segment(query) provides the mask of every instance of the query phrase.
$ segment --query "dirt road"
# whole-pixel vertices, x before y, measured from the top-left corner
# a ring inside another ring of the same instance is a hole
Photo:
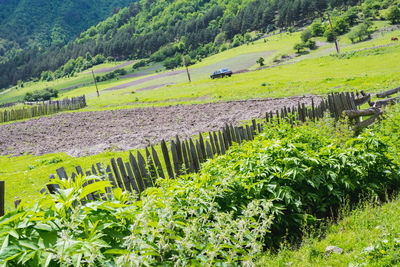
[[[16,122],[12,124],[0,125],[0,155],[21,155],[25,153],[40,155],[58,152],[65,152],[73,156],[93,155],[110,149],[121,150],[126,150],[144,147],[148,140],[154,145],[163,139],[170,140],[177,134],[184,139],[200,132],[218,130],[226,123],[233,123],[254,118],[263,118],[266,111],[273,111],[284,106],[294,106],[299,102],[311,105],[311,96],[303,97],[226,102],[192,105],[181,105],[162,107],[140,108],[128,110],[70,113],[64,113],[49,117],[43,117],[26,121]],[[314,102],[319,103],[321,98],[314,96]]]

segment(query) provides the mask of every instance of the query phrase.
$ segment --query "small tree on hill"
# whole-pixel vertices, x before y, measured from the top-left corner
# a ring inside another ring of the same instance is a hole
[[[348,37],[352,42],[353,44],[356,40],[359,41],[364,41],[362,40],[371,38],[371,33],[372,35],[373,30],[371,29],[372,23],[367,21],[360,24],[353,28],[351,32],[349,33]]]
[[[310,39],[305,43],[305,47],[309,48],[309,49],[313,50],[317,48],[316,42],[314,40]]]
[[[303,50],[304,52],[305,45],[302,43],[298,43],[294,45],[294,49],[298,51],[297,52],[299,55]]]
[[[308,43],[306,42],[312,38],[312,29],[310,28],[308,28],[304,30],[301,35],[301,38],[304,43]]]
[[[255,62],[257,63],[261,66],[260,67],[264,66],[264,61],[266,60],[262,57],[261,57]]]
[[[317,21],[315,22],[311,25],[312,36],[313,35],[315,37],[322,36],[323,36],[323,35],[325,31],[325,29],[321,22]]]

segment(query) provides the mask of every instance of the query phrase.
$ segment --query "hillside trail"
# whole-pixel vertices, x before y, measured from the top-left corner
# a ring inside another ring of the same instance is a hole
[[[249,53],[245,53],[204,66],[196,67],[189,67],[192,80],[209,78],[209,75],[218,69],[225,68],[229,68],[235,73],[246,72],[248,69],[256,64],[256,60],[261,56],[266,57],[276,52],[268,50],[269,51],[264,51]],[[169,85],[178,83],[186,79],[186,70],[176,70],[164,72],[146,76],[142,78],[139,77],[143,76],[135,73],[127,75],[121,77],[121,79],[128,78],[141,78],[136,80],[108,88],[107,88],[102,91],[111,91],[118,90],[139,85],[150,81],[157,80],[154,84],[148,85],[142,88],[137,88],[136,91],[140,91],[154,89],[162,87],[167,84]]]
[[[100,73],[104,73],[113,71],[117,69],[119,69],[132,64],[138,61],[136,60],[132,60],[134,61],[129,61],[114,67],[103,68],[92,71],[97,74]]]
[[[279,108],[297,106],[298,102],[310,105],[313,98],[315,105],[321,102],[321,96],[310,96],[297,97],[247,100],[201,104],[138,108],[125,110],[61,113],[53,116],[43,117],[7,124],[0,125],[0,154],[20,156],[26,153],[37,155],[63,152],[75,157],[96,154],[109,150],[125,151],[145,147],[148,143],[157,144],[163,139],[168,141],[178,135],[184,139],[202,132],[219,130],[227,123],[237,124],[241,122],[255,118],[265,118],[265,112],[274,112]]]

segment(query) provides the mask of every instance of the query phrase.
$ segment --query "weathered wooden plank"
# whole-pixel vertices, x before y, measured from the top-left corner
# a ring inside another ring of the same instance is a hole
[[[249,139],[248,135],[247,134],[247,130],[242,126],[239,127],[239,128],[241,136],[242,136],[242,140],[244,140],[248,141]]]
[[[161,178],[165,178],[164,172],[163,171],[162,166],[156,151],[152,145],[151,147],[152,153],[154,160],[154,162],[156,166],[158,175]]]
[[[267,112],[266,112],[266,117],[265,115],[266,119],[266,123],[269,123],[270,121],[269,117],[269,113]]]
[[[399,87],[386,91],[379,93],[378,93],[375,95],[379,98],[384,98],[386,97],[394,94],[400,92],[400,87]]]
[[[337,119],[338,116],[335,103],[334,98],[333,92],[330,96],[329,94],[329,108],[331,111],[331,115],[332,113],[333,117],[336,117]]]
[[[19,199],[15,201],[14,202],[15,209],[17,209],[19,206],[22,200],[20,199]]]
[[[280,124],[280,121],[279,110],[276,110],[276,115],[277,123]]]
[[[363,116],[368,116],[376,114],[381,112],[381,109],[377,108],[367,108],[369,109],[357,110],[346,110],[345,112],[346,116],[350,118],[351,119]]]
[[[209,139],[210,141],[213,154],[216,154],[217,152],[216,150],[213,136],[211,132],[209,132]]]
[[[356,124],[354,127],[354,131],[357,133],[363,129],[364,128],[369,126],[374,123],[377,118],[383,114],[381,113],[376,113],[376,114],[365,120]]]
[[[253,137],[252,132],[249,126],[247,125],[246,124],[246,129],[247,135],[249,139],[247,140],[253,140]]]
[[[68,180],[68,176],[64,168],[65,167],[61,167],[57,169],[56,172],[60,179],[63,180]]]
[[[0,216],[4,216],[5,212],[5,181],[0,181]]]
[[[108,165],[106,168],[106,172],[108,176],[108,178],[113,188],[117,188],[117,185],[115,180],[110,166]]]
[[[139,188],[139,193],[142,193],[145,189],[145,184],[142,178],[142,176],[140,172],[139,167],[135,158],[131,152],[129,155],[129,161],[133,171],[134,175],[136,179],[136,183],[138,188]]]
[[[206,148],[207,158],[212,159],[213,159],[213,155],[210,143],[207,141],[206,142]]]
[[[186,146],[184,142],[182,144],[182,153],[184,161],[185,167],[185,173],[189,173],[191,172],[190,169],[190,163],[188,158]]]
[[[195,142],[195,145],[197,153],[198,158],[200,163],[203,163],[204,161],[204,157],[202,153],[202,150],[198,141],[197,139]]]
[[[235,132],[236,140],[238,144],[241,144],[242,143],[242,139],[239,128],[237,127],[234,128]]]
[[[180,140],[178,135],[176,135],[176,139],[175,143],[178,157],[180,169],[182,169],[183,163],[182,146],[182,142]]]
[[[97,171],[94,165],[92,163],[92,167],[91,167],[93,175],[94,175],[98,176]]]
[[[229,129],[230,127],[230,132],[232,140],[232,142],[238,143],[236,135],[235,130],[232,124],[230,124]]]
[[[123,162],[121,158],[119,158],[121,157],[117,158],[117,162],[121,176],[121,178],[124,184],[126,190],[130,192],[132,192],[131,185],[131,181],[130,183],[129,178],[125,169],[124,163]]]
[[[226,131],[226,135],[228,143],[228,148],[232,146],[232,140],[233,142],[232,137],[230,130],[230,128],[228,124],[227,123],[225,127]]]
[[[229,142],[227,136],[226,129],[223,129],[221,132],[221,134],[223,138],[225,151],[227,151],[229,148]]]
[[[46,186],[51,194],[53,194],[58,193],[58,189],[60,189],[60,186],[57,184],[50,184],[46,185]],[[55,176],[52,174],[49,175],[49,180],[50,182],[55,179]]]
[[[114,158],[112,158],[111,161],[111,166],[114,173],[114,176],[118,187],[122,189],[124,191],[125,189],[122,181],[121,176],[118,169],[116,162]]]
[[[149,176],[146,166],[146,162],[144,158],[138,150],[137,153],[137,161],[140,172],[144,182],[146,188],[150,187],[152,186],[152,182]]]
[[[96,163],[97,170],[97,174],[102,177],[100,179],[106,181],[106,176],[101,164],[102,163]],[[105,200],[110,199],[111,189],[110,187],[107,187],[105,188],[106,194],[101,194],[102,199]],[[72,176],[71,174],[71,179],[73,179]]]
[[[197,152],[194,144],[191,138],[189,140],[190,146],[190,150],[191,156],[193,160],[193,163],[195,172],[198,172],[200,167],[200,164],[198,158]]]
[[[96,165],[98,172],[100,175],[104,175],[105,174],[103,169],[101,163],[96,163]]]
[[[88,200],[92,201],[100,198],[100,196],[95,192],[88,194],[87,197]],[[91,171],[87,171],[86,174],[87,178],[88,177],[92,175]],[[89,184],[93,184],[95,180],[91,179],[86,183]]]
[[[389,98],[381,100],[378,100],[374,102],[371,102],[370,105],[372,107],[380,108],[381,107],[389,105],[392,105],[400,101],[400,97],[397,97],[393,98]]]
[[[161,147],[164,159],[166,166],[167,172],[170,179],[174,178],[174,174],[172,168],[171,161],[170,161],[168,149],[164,140],[162,140],[161,143]]]
[[[216,132],[213,132],[214,141],[216,149],[217,154],[220,155],[221,155],[221,151],[220,146]]]
[[[76,180],[77,174],[74,172],[72,172],[71,175],[71,179],[74,183]]]
[[[147,147],[145,150],[147,162],[147,164],[149,171],[150,179],[151,179],[153,184],[155,184],[155,182],[157,179],[157,173],[156,168],[153,161],[152,157]]]
[[[218,134],[220,147],[221,154],[224,155],[226,154],[225,146],[221,132],[219,130]]]
[[[306,103],[302,103],[302,109],[301,107],[302,113],[303,122],[306,122],[307,118],[307,110],[305,104]]]
[[[190,165],[189,172],[191,173],[195,172],[195,166],[191,151],[189,142],[187,141],[185,141],[185,145],[188,156],[189,162],[189,167]]]
[[[133,190],[138,196],[139,199],[140,197],[140,191],[136,183],[134,175],[132,171],[132,170],[131,166],[129,162],[126,162],[125,165],[127,171],[127,175],[128,175],[131,186]]]
[[[180,169],[178,156],[176,146],[174,141],[171,141],[170,145],[172,158],[176,177],[179,175],[180,175]]]
[[[47,194],[48,191],[47,188],[43,188],[40,190],[40,194],[43,194],[41,195],[46,194]],[[0,181],[0,183],[1,183],[1,182]]]
[[[50,193],[50,194],[54,194],[58,193],[59,186],[55,184],[47,184],[46,186],[48,190]]]
[[[77,172],[79,174],[77,175],[84,176],[84,174],[82,168],[80,166],[78,166],[76,167],[75,168]]]
[[[261,126],[260,122],[259,124],[258,122],[257,127],[258,133],[262,133]]]
[[[206,159],[206,150],[205,146],[204,139],[201,133],[199,133],[199,144],[202,157],[201,160],[203,163]]]

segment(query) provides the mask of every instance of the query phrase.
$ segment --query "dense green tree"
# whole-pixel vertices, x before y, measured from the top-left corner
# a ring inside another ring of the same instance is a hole
[[[400,22],[400,10],[397,6],[393,5],[394,6],[391,6],[389,10],[387,15],[387,19],[393,24],[399,24]]]
[[[372,35],[373,30],[371,29],[372,23],[368,21],[366,21],[354,27],[348,35],[348,37],[352,42],[353,44],[356,40],[358,41],[362,41],[367,38],[371,38],[371,33]]]
[[[301,38],[304,43],[305,43],[312,38],[313,34],[312,33],[312,29],[310,28],[308,28],[304,30],[303,31],[301,34]]]
[[[300,52],[304,51],[305,46],[304,43],[299,43],[295,44],[293,48],[298,52],[296,53],[302,53]]]
[[[307,20],[317,18],[326,8],[341,7],[358,4],[355,0],[249,0],[179,0],[157,1],[138,0],[131,3],[128,7],[120,9],[117,13],[80,34],[77,39],[63,46],[52,46],[48,48],[40,48],[36,46],[14,54],[8,52],[7,60],[0,62],[0,88],[4,88],[21,80],[27,80],[33,77],[41,77],[42,71],[53,71],[56,78],[64,75],[64,70],[60,68],[70,60],[81,57],[85,60],[72,69],[67,64],[67,71],[75,72],[83,68],[103,62],[106,58],[115,59],[150,58],[155,61],[162,62],[168,58],[174,58],[176,53],[183,54],[189,54],[193,60],[199,60],[224,48],[230,42],[235,46],[242,44],[246,33],[254,31],[265,33],[279,27],[295,29],[295,25],[303,24]],[[68,13],[67,21],[55,25],[74,25],[79,22],[78,18],[81,11],[75,11]],[[349,14],[348,18],[342,18],[343,24],[337,22],[338,34],[345,32],[349,29]],[[319,36],[323,34],[326,28],[325,24],[318,24],[312,26],[312,34]],[[63,40],[65,31],[52,26],[54,30],[54,40]],[[51,45],[53,39],[45,34],[36,36]],[[89,0],[80,0],[75,3],[66,2],[61,6],[82,3]],[[100,7],[104,4],[105,0],[96,1]],[[92,56],[92,60],[86,57],[87,53]],[[117,0],[109,2],[111,7]],[[32,0],[33,4],[40,0]],[[55,0],[53,4],[57,4],[59,0]],[[70,37],[66,33],[66,41]],[[128,0],[118,0],[121,3]],[[9,5],[5,5],[5,11]]]

